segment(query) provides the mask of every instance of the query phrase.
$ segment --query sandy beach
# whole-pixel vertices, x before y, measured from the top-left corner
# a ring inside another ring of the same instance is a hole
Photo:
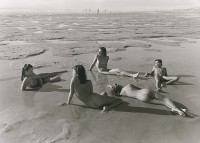
[[[108,112],[103,114],[98,110],[88,108],[74,96],[72,101],[73,105],[59,106],[61,102],[66,102],[70,88],[69,86],[72,75],[72,67],[77,64],[82,64],[88,70],[97,51],[99,46],[105,46],[110,57],[109,68],[120,68],[133,73],[140,72],[140,77],[136,79],[120,76],[103,75],[97,72],[96,68],[91,72],[87,70],[88,79],[92,80],[95,92],[99,93],[106,90],[108,84],[118,83],[124,85],[131,83],[143,88],[149,88],[156,91],[154,78],[145,78],[144,73],[151,71],[155,59],[160,58],[163,60],[163,66],[168,68],[168,75],[176,75],[180,77],[179,81],[173,85],[168,85],[163,88],[163,94],[173,100],[178,106],[186,108],[193,114],[200,115],[200,49],[200,11],[164,11],[162,12],[143,12],[127,13],[83,14],[24,14],[10,15],[4,14],[0,15],[0,115],[0,143],[169,143],[199,143],[200,137],[200,119],[196,118],[182,117],[171,113],[168,108],[160,105],[154,105],[146,103],[130,98],[122,97],[124,103]],[[29,63],[33,65],[36,73],[49,72],[64,70],[69,70],[61,76],[62,80],[59,82],[46,84],[38,91],[20,91],[21,81],[21,69],[25,63]]]

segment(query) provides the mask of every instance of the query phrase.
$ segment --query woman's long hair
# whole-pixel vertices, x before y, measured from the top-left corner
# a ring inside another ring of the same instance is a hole
[[[157,62],[161,63],[162,66],[162,60],[160,59],[156,59],[155,62],[157,61]]]
[[[107,56],[107,51],[105,47],[99,47],[99,49],[103,52],[101,53],[105,56]]]
[[[122,86],[118,84],[114,84],[110,90],[111,91],[109,91],[111,95],[118,96],[120,96],[121,91],[123,87],[124,86]]]
[[[22,67],[21,80],[22,82],[25,77],[26,77],[25,72],[26,71],[27,71],[31,68],[32,68],[34,67],[30,64],[25,64],[23,68]]]
[[[85,84],[87,80],[86,72],[84,66],[80,65],[76,65],[76,67],[75,65],[73,69],[77,72],[76,73],[78,78],[79,78],[80,82],[80,84]]]

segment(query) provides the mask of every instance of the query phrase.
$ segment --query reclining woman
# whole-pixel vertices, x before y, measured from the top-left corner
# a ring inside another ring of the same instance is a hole
[[[113,97],[103,96],[99,94],[93,92],[93,86],[91,80],[87,80],[85,69],[82,65],[76,65],[73,69],[71,82],[70,85],[70,90],[68,98],[67,104],[70,104],[73,96],[74,94],[75,93],[78,99],[82,101],[83,103],[89,107],[99,109],[99,108],[104,110],[101,111],[107,111],[116,106],[122,103],[121,99]]]
[[[140,100],[140,101],[155,104],[164,105],[169,108],[170,108],[172,112],[178,113],[179,115],[183,116],[187,115],[185,113],[186,109],[182,109],[177,107],[176,106],[173,102],[173,101],[161,94],[156,92],[154,92],[148,89],[143,89],[136,86],[132,84],[129,84],[124,87],[118,84],[114,84],[113,86],[109,85],[108,84],[109,90],[109,92],[111,96],[125,96],[134,98]],[[104,95],[108,95],[105,91],[104,94]]]
[[[139,72],[134,74],[126,72],[127,71],[123,71],[123,70],[118,68],[114,69],[108,69],[107,66],[109,58],[109,56],[107,56],[107,51],[105,47],[100,47],[99,50],[98,54],[95,56],[94,60],[89,69],[91,71],[96,64],[96,67],[98,71],[99,72],[103,74],[118,75],[123,75],[127,76],[132,77],[134,78],[139,76]]]
[[[37,89],[38,87],[42,87],[42,85],[48,82],[56,82],[61,80],[60,76],[62,75],[60,74],[67,72],[66,70],[64,71],[55,72],[49,73],[44,73],[38,74],[34,73],[34,67],[30,64],[25,64],[23,68],[22,67],[21,82],[22,80],[21,90],[26,90],[27,87],[34,88],[32,89]]]

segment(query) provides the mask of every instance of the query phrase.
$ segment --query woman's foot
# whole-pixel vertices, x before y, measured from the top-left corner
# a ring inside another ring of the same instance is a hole
[[[132,77],[135,78],[139,76],[139,72],[135,74],[132,74]]]
[[[177,108],[172,108],[171,111],[177,113],[181,116],[186,116],[184,112],[185,111],[182,111]]]
[[[161,90],[161,88],[157,88],[157,91],[160,92]]]
[[[163,83],[162,82],[161,87],[166,87],[166,85],[167,84]]]
[[[109,110],[107,106],[103,106],[103,110],[100,112],[104,113],[108,111]]]

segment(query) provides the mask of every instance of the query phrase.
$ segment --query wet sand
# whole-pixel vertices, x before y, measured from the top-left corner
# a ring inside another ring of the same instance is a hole
[[[181,78],[177,83],[163,88],[163,94],[175,101],[178,106],[188,108],[190,112],[195,114],[200,115],[200,76],[199,35],[200,29],[198,25],[200,19],[197,12],[183,12],[180,11],[176,12],[141,13],[92,15],[94,14],[30,15],[0,15],[1,25],[2,28],[0,38],[0,100],[0,143],[62,143],[66,142],[73,143],[130,143],[134,142],[139,143],[165,143],[169,142],[174,143],[199,143],[200,119],[184,117],[172,114],[167,108],[163,106],[144,103],[134,99],[122,97],[123,104],[115,108],[107,113],[101,114],[101,110],[91,109],[86,107],[74,96],[72,101],[73,105],[63,107],[58,104],[67,101],[69,90],[69,84],[71,77],[72,67],[77,64],[82,64],[88,69],[98,49],[99,45],[105,46],[108,50],[108,55],[110,56],[109,67],[114,68],[119,67],[133,73],[139,71],[141,74],[138,79],[132,79],[128,77],[118,76],[111,76],[99,74],[95,68],[92,72],[87,71],[88,79],[92,80],[94,87],[94,91],[99,93],[106,90],[106,84],[118,83],[124,85],[131,83],[141,87],[149,88],[155,91],[155,83],[153,78],[147,78],[143,77],[143,73],[151,71],[155,59],[160,57],[163,61],[163,66],[167,67],[169,75],[177,75]],[[57,71],[66,69],[70,72],[64,73],[61,77],[63,81],[55,83],[48,83],[42,87],[39,91],[20,91],[21,81],[20,82],[21,67],[26,63],[30,63],[36,67],[35,72],[37,73]]]

